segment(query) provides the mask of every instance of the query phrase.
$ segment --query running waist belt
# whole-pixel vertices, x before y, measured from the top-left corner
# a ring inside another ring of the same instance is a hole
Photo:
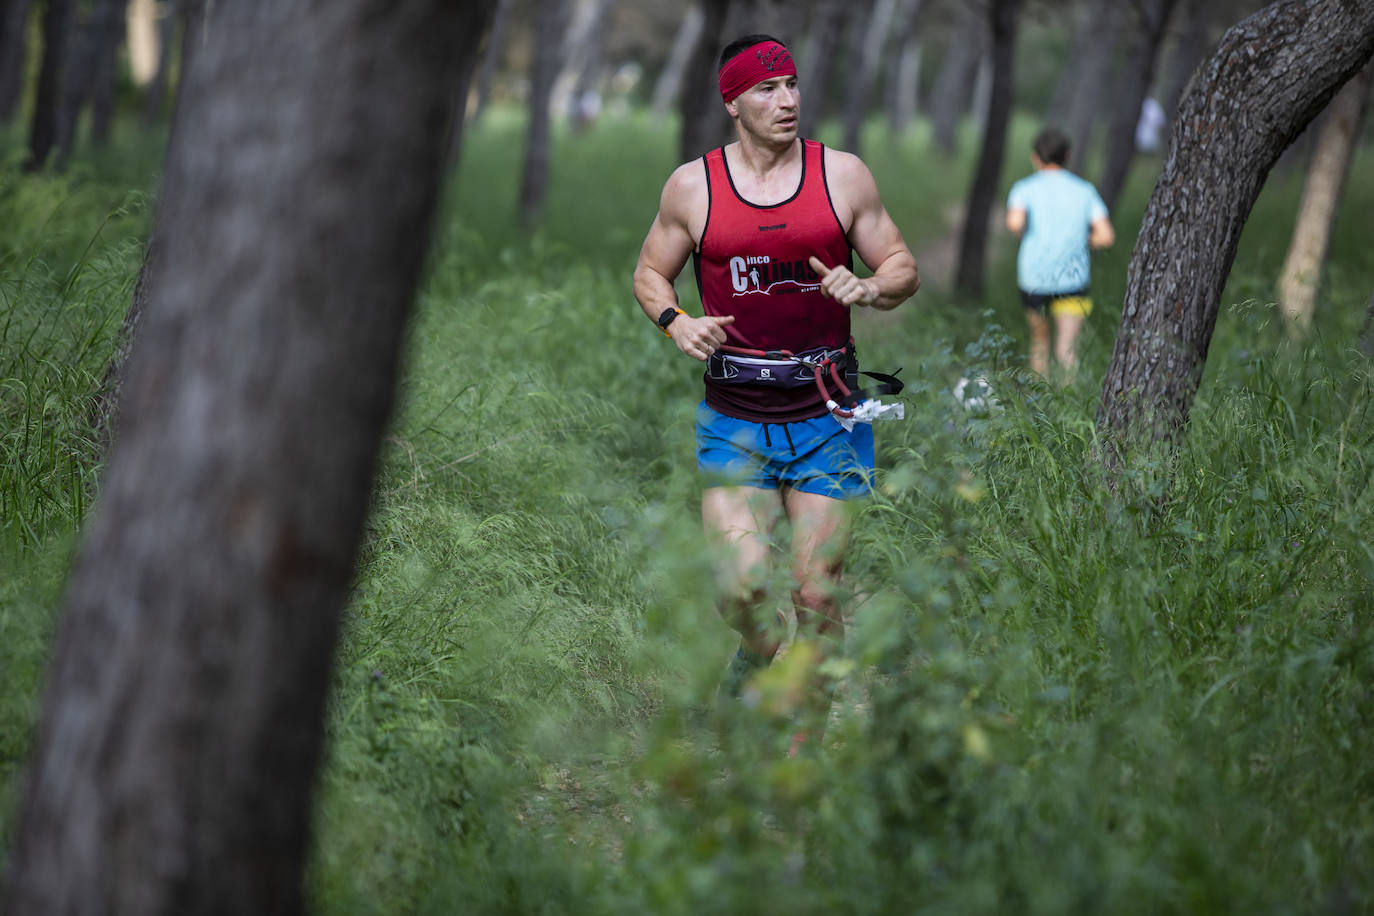
[[[841,373],[848,379],[857,380],[857,361],[852,346],[843,348],[818,348],[795,354],[781,350],[729,352],[730,348],[714,351],[708,360],[706,377],[715,382],[730,384],[751,384],[787,388],[796,388],[815,384],[817,366],[821,368],[822,377]]]

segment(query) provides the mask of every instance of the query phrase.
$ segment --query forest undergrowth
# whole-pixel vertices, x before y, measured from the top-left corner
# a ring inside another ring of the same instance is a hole
[[[711,558],[702,545],[691,433],[700,373],[643,318],[630,293],[630,271],[672,161],[672,131],[640,114],[560,136],[546,228],[527,238],[514,221],[521,122],[498,108],[469,134],[416,311],[397,416],[388,436],[336,666],[308,892],[317,913],[1340,912],[1374,909],[1374,652],[1371,613],[1374,448],[1370,364],[1355,349],[1374,272],[1360,222],[1374,201],[1367,150],[1349,182],[1313,338],[1294,344],[1280,329],[1272,293],[1295,210],[1301,172],[1277,172],[1250,220],[1225,298],[1186,440],[1176,455],[1143,455],[1111,480],[1093,458],[1095,396],[1108,362],[1132,243],[1157,162],[1142,160],[1116,222],[1120,242],[1095,262],[1095,300],[1078,382],[1055,388],[1028,376],[1010,241],[999,237],[983,302],[952,294],[939,275],[895,314],[858,314],[855,331],[866,367],[904,370],[907,419],[880,427],[878,492],[854,511],[855,538],[845,584],[850,624],[843,657],[830,663],[841,685],[823,747],[790,760],[785,753],[808,656],[791,652],[759,678],[747,701],[721,708],[712,695],[734,637],[712,608]],[[5,304],[0,352],[0,562],[0,822],[7,834],[64,573],[100,471],[88,413],[138,270],[156,161],[81,161],[64,177],[21,176],[12,158],[0,173],[0,300]],[[973,137],[955,162],[940,161],[919,129],[894,141],[874,124],[865,150],[889,209],[918,253],[958,228],[942,223],[968,180]],[[987,377],[998,403],[968,411],[950,393],[960,376]],[[1022,173],[1032,122],[1017,122],[1003,186]]]

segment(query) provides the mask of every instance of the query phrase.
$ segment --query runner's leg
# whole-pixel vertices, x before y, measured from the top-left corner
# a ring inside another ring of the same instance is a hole
[[[1030,331],[1030,352],[1029,356],[1031,370],[1048,379],[1050,344],[1050,324],[1048,318],[1035,309],[1027,308],[1025,311]]]
[[[1071,382],[1076,371],[1078,362],[1077,355],[1077,340],[1084,322],[1084,316],[1070,313],[1055,314],[1055,356],[1066,375],[1066,382]]]
[[[766,659],[771,658],[780,644],[781,634],[774,620],[774,611],[768,604],[767,586],[770,573],[770,555],[773,533],[783,509],[779,491],[759,488],[722,486],[704,488],[702,498],[703,524],[710,546],[717,551],[716,574],[721,600],[721,611],[727,622],[741,633],[743,648]]]

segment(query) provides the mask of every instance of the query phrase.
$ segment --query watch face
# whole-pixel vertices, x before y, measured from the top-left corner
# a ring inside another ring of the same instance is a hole
[[[658,318],[657,323],[660,328],[666,328],[679,313],[676,309],[671,308],[664,311]]]

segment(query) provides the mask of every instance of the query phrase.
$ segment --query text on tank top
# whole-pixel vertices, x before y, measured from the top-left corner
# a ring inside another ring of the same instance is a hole
[[[831,200],[825,174],[823,144],[803,139],[802,173],[797,190],[789,199],[767,207],[748,202],[736,191],[722,147],[703,156],[708,182],[708,215],[693,261],[705,315],[735,317],[734,323],[724,328],[728,344],[753,349],[784,349],[799,352],[817,347],[843,347],[850,339],[850,311],[820,292],[820,277],[807,263],[813,255],[826,265],[852,267],[852,251]],[[762,386],[718,384],[706,379],[706,403],[727,416],[758,422],[783,422],[825,415],[826,408],[815,386],[788,389]]]

